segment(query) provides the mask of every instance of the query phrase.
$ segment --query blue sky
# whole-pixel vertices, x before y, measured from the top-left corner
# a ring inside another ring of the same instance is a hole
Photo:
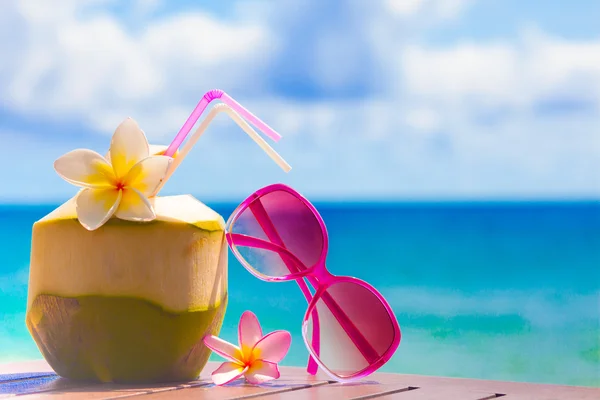
[[[75,148],[89,148],[105,153],[115,127],[128,115],[136,119],[153,144],[168,144],[207,89],[222,88],[282,134],[284,138],[273,146],[294,167],[289,174],[282,173],[226,116],[220,115],[160,194],[192,193],[203,201],[240,200],[257,188],[275,182],[286,182],[314,200],[563,199],[599,198],[600,188],[600,1],[404,0],[323,2],[316,0],[277,1],[168,1],[65,0],[52,5],[42,0],[4,0],[0,6],[0,140],[4,147],[4,184],[0,186],[0,202],[59,202],[74,194],[77,189],[60,179],[52,169],[53,160]]]

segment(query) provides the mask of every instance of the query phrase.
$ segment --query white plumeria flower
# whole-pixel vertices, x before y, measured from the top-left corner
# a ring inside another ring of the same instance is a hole
[[[109,153],[109,160],[96,152],[86,149],[73,150],[55,161],[54,168],[64,180],[83,188],[76,197],[76,210],[79,221],[87,230],[96,230],[113,216],[124,220],[137,221],[153,221],[156,216],[149,198],[164,178],[172,161],[171,157],[159,155],[150,156],[148,142],[144,133],[133,119],[128,118],[117,127],[112,138]]]

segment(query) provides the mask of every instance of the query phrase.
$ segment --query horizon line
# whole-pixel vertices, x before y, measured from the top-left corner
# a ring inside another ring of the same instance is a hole
[[[597,203],[600,207],[600,197],[588,197],[494,197],[460,198],[445,197],[435,198],[431,197],[413,198],[352,198],[348,199],[336,198],[323,198],[309,199],[310,203],[325,205],[345,205],[350,206],[373,205],[377,206],[396,205],[442,205],[513,204],[592,204]],[[23,206],[58,206],[69,200],[45,200],[17,201],[10,199],[0,199],[0,207]],[[192,195],[196,199],[205,204],[215,204],[221,205],[239,204],[246,198],[234,199],[227,198],[217,199],[200,199],[196,196]]]

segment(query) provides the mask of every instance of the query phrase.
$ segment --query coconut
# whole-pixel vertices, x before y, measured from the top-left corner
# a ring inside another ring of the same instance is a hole
[[[135,222],[112,218],[96,230],[88,231],[78,222],[74,197],[33,225],[30,273],[26,323],[43,356],[60,376],[71,379],[107,382],[159,382],[188,380],[197,377],[209,358],[210,351],[201,340],[206,334],[219,335],[227,303],[227,246],[224,234],[224,220],[219,214],[189,195],[152,198],[156,219],[150,222]]]

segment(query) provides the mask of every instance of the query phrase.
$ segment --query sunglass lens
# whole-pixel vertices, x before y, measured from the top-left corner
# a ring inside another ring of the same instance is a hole
[[[313,307],[308,312],[308,317],[304,325],[304,336],[313,353],[329,371],[341,378],[351,377],[363,372],[385,355],[394,343],[396,339],[395,321],[384,305],[375,294],[368,289],[354,282],[340,282],[332,285],[322,294]]]
[[[277,278],[284,278],[302,275],[310,268],[314,266],[320,258],[324,247],[324,235],[318,219],[303,201],[287,191],[277,190],[268,193],[255,200],[230,224],[230,233],[240,234],[264,240],[286,249],[301,262],[293,261],[290,257],[274,251],[239,245],[233,240],[233,252],[245,266],[266,277]]]

